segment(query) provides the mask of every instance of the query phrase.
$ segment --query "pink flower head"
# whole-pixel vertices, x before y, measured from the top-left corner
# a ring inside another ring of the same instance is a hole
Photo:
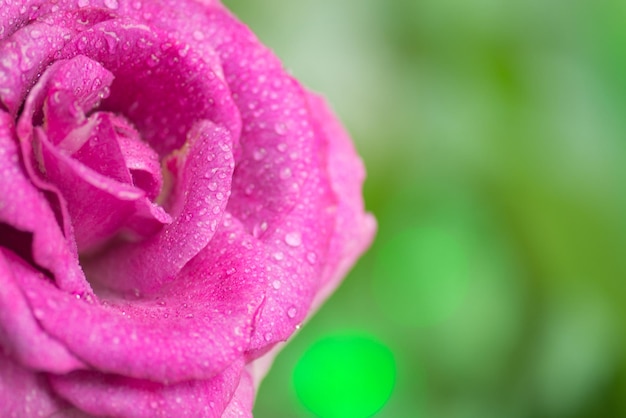
[[[216,0],[13,0],[0,7],[0,416],[120,416],[124,417],[187,416],[250,416],[261,356],[287,337],[330,292],[371,241],[376,226],[372,217],[364,212],[361,191],[364,169],[347,135],[320,98],[309,93],[283,69],[278,59]]]

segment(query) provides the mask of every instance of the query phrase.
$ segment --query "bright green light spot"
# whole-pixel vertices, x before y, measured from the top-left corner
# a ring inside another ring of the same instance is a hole
[[[369,417],[382,408],[391,395],[395,380],[395,363],[392,353],[387,347],[370,336],[358,335],[338,335],[324,338],[313,344],[296,365],[293,377],[296,393],[305,407],[321,418],[330,418],[335,417],[348,418]]]

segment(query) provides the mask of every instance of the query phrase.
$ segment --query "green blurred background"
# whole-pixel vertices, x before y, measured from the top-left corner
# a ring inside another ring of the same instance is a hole
[[[624,346],[626,301],[626,0],[231,0],[226,2],[308,87],[325,94],[350,131],[369,171],[364,191],[368,208],[379,220],[379,233],[375,243],[320,312],[296,335],[278,357],[257,398],[254,417],[414,417],[445,418],[626,417],[626,350]]]

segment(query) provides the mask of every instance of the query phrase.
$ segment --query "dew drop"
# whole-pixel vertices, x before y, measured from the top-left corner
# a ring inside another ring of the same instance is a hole
[[[306,255],[307,261],[311,264],[315,264],[317,260],[317,256],[314,252],[310,252]]]
[[[281,252],[279,251],[275,253],[274,252],[273,256],[275,260],[280,261],[284,259],[284,254]]]
[[[267,222],[263,221],[262,222],[258,224],[253,227],[253,237],[258,238],[267,230],[268,226]]]
[[[263,148],[257,148],[259,149],[255,149],[253,153],[253,157],[255,161],[259,161],[263,159],[264,158],[266,154],[266,150]]]
[[[208,184],[208,189],[211,191],[216,191],[218,187],[217,183],[216,182],[212,182]]]
[[[92,84],[92,91],[96,91],[97,90],[101,87],[102,83],[102,81],[101,79],[96,77],[93,81]]]
[[[294,306],[293,306],[289,308],[287,312],[288,317],[293,319],[296,315],[297,313],[297,308]]]
[[[109,8],[114,10],[118,8],[119,6],[118,0],[104,0],[104,5]]]
[[[285,167],[280,171],[279,176],[281,179],[285,180],[291,177],[292,173],[291,169],[289,167]]]
[[[294,247],[296,247],[300,245],[302,241],[301,238],[301,234],[298,232],[292,232],[285,235],[285,241],[287,245]]]
[[[151,55],[146,61],[146,65],[149,67],[154,67],[159,63],[159,59],[155,54],[151,54]]]
[[[274,127],[275,132],[279,135],[285,135],[287,132],[287,128],[285,124],[281,122],[279,122],[275,124]]]
[[[264,337],[267,342],[271,341],[271,340],[273,336],[271,332],[267,332],[269,333],[266,333]]]
[[[281,282],[278,280],[274,280],[272,284],[272,287],[277,290],[280,289],[281,285]]]

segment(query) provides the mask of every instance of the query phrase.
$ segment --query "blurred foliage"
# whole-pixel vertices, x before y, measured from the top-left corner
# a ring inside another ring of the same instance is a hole
[[[283,60],[288,68],[308,86],[326,95],[348,127],[367,166],[366,202],[379,221],[378,239],[339,290],[278,356],[258,395],[254,416],[264,418],[332,416],[355,396],[354,387],[364,387],[374,398],[388,390],[381,377],[391,371],[375,353],[368,357],[367,344],[379,344],[392,350],[396,371],[393,392],[376,417],[481,418],[597,418],[626,416],[626,351],[624,346],[626,307],[626,4],[623,0],[266,0],[261,2],[225,1]],[[342,361],[346,346],[328,350],[328,337],[362,334],[366,345],[354,351],[365,372],[357,375],[361,386],[340,373],[354,373],[351,361]],[[302,370],[334,370],[327,379],[302,376]],[[365,409],[356,406],[344,417],[363,416]]]

